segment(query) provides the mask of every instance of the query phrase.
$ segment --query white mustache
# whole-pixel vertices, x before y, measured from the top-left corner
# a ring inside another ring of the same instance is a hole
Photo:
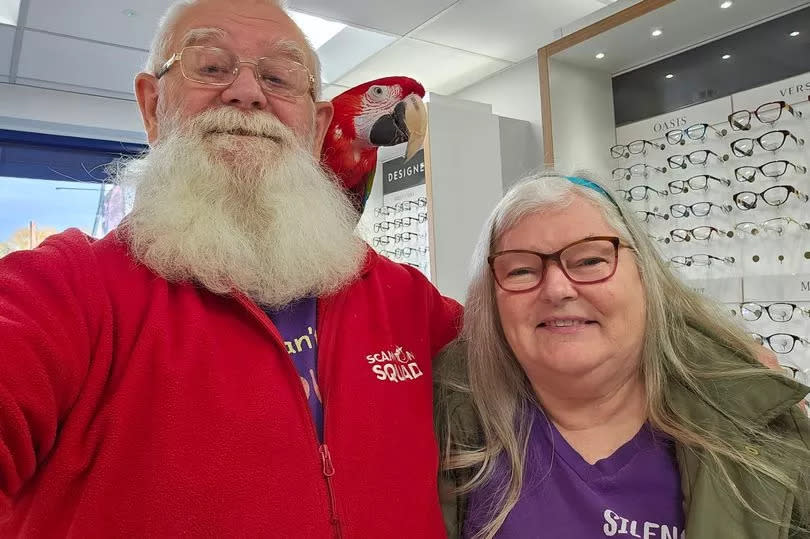
[[[192,133],[203,135],[215,133],[262,137],[271,139],[280,144],[288,144],[295,141],[295,136],[289,128],[272,115],[267,113],[256,113],[248,114],[242,113],[230,107],[223,107],[202,112],[188,121],[186,128]]]

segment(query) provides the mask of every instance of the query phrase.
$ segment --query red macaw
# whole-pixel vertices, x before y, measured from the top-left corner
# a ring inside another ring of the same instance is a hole
[[[422,99],[425,94],[424,88],[416,81],[407,77],[398,76],[382,78],[356,86],[333,98],[334,116],[326,135],[321,156],[322,163],[334,172],[350,195],[357,209],[362,212],[371,190],[376,169],[378,147],[395,145],[407,142],[406,160],[410,159],[422,146],[427,126],[426,109]]]

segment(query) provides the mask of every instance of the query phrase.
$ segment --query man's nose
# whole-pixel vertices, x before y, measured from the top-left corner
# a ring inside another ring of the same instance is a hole
[[[268,99],[257,78],[255,63],[247,62],[241,62],[240,67],[235,79],[232,84],[224,89],[221,95],[221,98],[224,104],[237,107],[244,110],[261,110],[266,108],[268,103]]]

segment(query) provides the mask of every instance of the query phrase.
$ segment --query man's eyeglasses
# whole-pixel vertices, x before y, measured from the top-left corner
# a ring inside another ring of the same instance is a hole
[[[711,226],[700,226],[692,229],[675,229],[670,231],[669,235],[672,241],[677,242],[682,242],[689,241],[692,239],[703,241],[709,240],[713,233],[720,237],[724,236],[730,238],[734,236],[733,231],[723,231]]]
[[[666,159],[671,168],[680,168],[685,169],[687,166],[687,161],[693,165],[706,165],[710,157],[712,156],[718,159],[720,163],[727,161],[729,157],[726,153],[722,156],[710,150],[697,150],[685,155],[674,155]]]
[[[709,266],[714,263],[733,264],[735,263],[735,258],[730,256],[728,257],[719,257],[708,254],[695,254],[697,255],[685,256],[677,256],[670,258],[670,262],[688,267],[695,266]]]
[[[624,190],[620,189],[616,191],[622,195],[626,201],[637,201],[649,199],[649,192],[653,192],[659,196],[664,197],[668,196],[668,191],[660,191],[645,185],[633,186],[628,190]]]
[[[170,58],[156,74],[158,79],[167,73],[175,63],[179,62],[182,74],[188,80],[203,84],[226,87],[235,81],[242,64],[251,64],[255,69],[255,77],[264,91],[285,97],[301,97],[308,93],[314,98],[315,79],[306,66],[302,64],[285,57],[262,57],[254,61],[242,60],[232,52],[218,47],[202,46],[187,46]]]
[[[805,203],[808,201],[808,196],[800,192],[792,186],[783,186],[774,186],[765,190],[760,193],[756,193],[752,191],[745,191],[734,194],[733,199],[737,207],[742,210],[750,210],[756,208],[758,199],[760,198],[769,205],[774,206],[779,206],[785,203],[791,194]]]
[[[664,167],[659,168],[654,166],[642,163],[639,163],[627,168],[622,167],[614,169],[612,172],[612,178],[617,181],[623,179],[629,180],[634,176],[642,176],[646,178],[649,175],[648,170],[652,169],[653,170],[664,174],[668,170]]]
[[[673,194],[687,193],[689,189],[696,190],[708,190],[708,181],[712,180],[727,186],[731,184],[730,180],[723,178],[719,178],[715,176],[703,174],[704,175],[699,175],[693,176],[685,180],[676,180],[668,183],[669,192]]]
[[[800,174],[805,174],[807,171],[806,167],[798,165],[786,160],[776,160],[764,164],[760,166],[743,166],[735,169],[735,179],[740,182],[753,182],[758,174],[762,174],[764,177],[773,178],[778,178],[786,174],[791,169]]]
[[[803,230],[810,230],[810,222],[800,222],[793,218],[788,216],[783,216],[766,220],[759,224],[751,222],[743,222],[735,225],[735,229],[755,236],[759,234],[760,230],[775,232],[780,236],[784,234],[790,224],[794,224]]]
[[[646,154],[646,150],[647,146],[662,150],[666,147],[662,144],[657,144],[647,140],[639,139],[640,140],[633,141],[625,145],[621,144],[617,144],[610,148],[610,153],[612,157],[617,159],[622,158],[626,158],[631,155]]]
[[[603,236],[586,238],[570,244],[555,252],[548,254],[527,250],[509,250],[497,252],[488,257],[488,262],[498,285],[505,291],[518,292],[533,290],[542,283],[547,268],[551,261],[556,262],[564,274],[571,282],[579,284],[591,284],[604,281],[613,276],[617,267],[619,246],[625,247],[618,237]]]
[[[767,345],[770,349],[777,353],[783,354],[790,353],[794,348],[797,342],[805,346],[810,345],[810,341],[795,335],[784,333],[778,333],[766,336],[756,333],[751,333],[752,337],[761,345]]]
[[[727,130],[723,129],[719,130],[712,126],[706,123],[699,123],[688,127],[685,129],[674,129],[665,133],[665,137],[668,143],[672,145],[680,144],[682,145],[686,143],[685,137],[694,140],[701,140],[705,139],[707,130],[712,130],[720,137],[727,135]]]
[[[764,124],[772,124],[780,119],[783,110],[785,110],[796,118],[802,118],[802,113],[793,109],[791,106],[784,101],[776,101],[763,104],[753,111],[743,110],[735,111],[727,117],[730,125],[733,130],[750,130],[752,117],[754,117],[760,122]]]
[[[649,222],[653,219],[669,220],[670,216],[667,214],[661,214],[654,212],[640,210],[635,212],[639,219],[645,222]]]
[[[810,310],[801,308],[795,304],[782,302],[765,305],[753,302],[740,303],[740,314],[745,321],[758,321],[765,313],[772,321],[779,322],[786,322],[791,320],[795,312],[798,311],[805,316],[810,316]],[[733,314],[737,314],[734,310]]]
[[[753,155],[755,144],[764,150],[774,152],[782,148],[786,140],[790,139],[794,141],[797,146],[804,146],[804,139],[799,138],[794,135],[788,130],[775,130],[766,133],[756,138],[741,138],[732,142],[730,146],[733,154],[738,157],[749,157]]]
[[[711,202],[698,202],[691,205],[677,204],[670,205],[670,213],[673,217],[680,218],[685,218],[691,215],[698,217],[708,216],[712,209],[716,208],[725,214],[729,213],[733,208],[729,205],[718,205]]]

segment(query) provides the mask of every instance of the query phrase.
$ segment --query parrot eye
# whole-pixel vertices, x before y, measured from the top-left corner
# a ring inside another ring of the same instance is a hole
[[[386,92],[384,86],[373,86],[369,88],[367,93],[370,98],[376,100],[380,100],[386,98]]]

